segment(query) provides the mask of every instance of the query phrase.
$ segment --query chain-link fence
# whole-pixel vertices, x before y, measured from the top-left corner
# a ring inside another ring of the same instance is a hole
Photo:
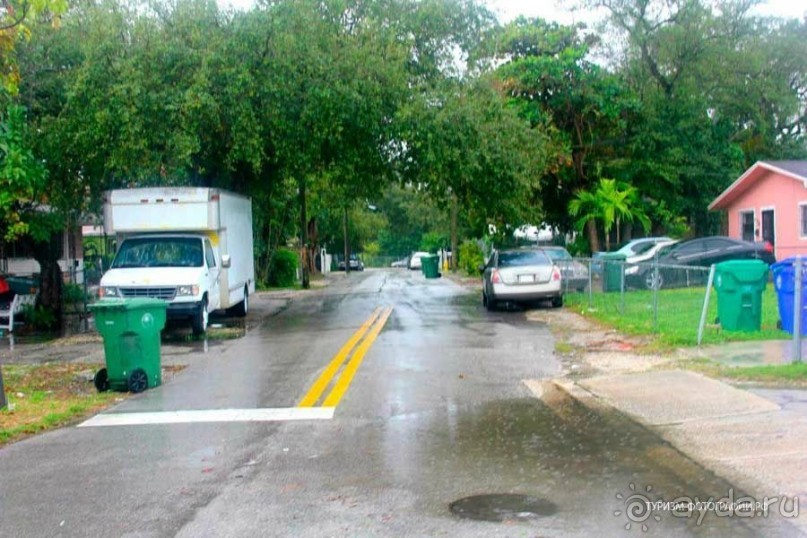
[[[585,314],[594,314],[600,319],[629,334],[663,334],[665,343],[694,345],[698,339],[698,332],[704,310],[710,267],[666,265],[655,262],[633,263],[610,259],[577,258],[560,264],[562,273],[566,304]],[[706,330],[705,342],[711,341],[720,329],[717,317],[717,293],[710,288],[709,303],[705,314]],[[778,319],[774,291],[770,289],[762,317],[762,329],[776,334]]]
[[[63,287],[62,299],[63,333],[72,334],[89,331],[90,327],[90,317],[88,305],[96,301],[98,296],[98,286],[102,272],[98,268],[85,264],[84,268],[78,268],[71,277],[74,283],[68,282]]]

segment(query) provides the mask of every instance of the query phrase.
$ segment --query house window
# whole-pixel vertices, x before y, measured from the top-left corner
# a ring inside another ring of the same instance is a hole
[[[755,240],[754,231],[754,211],[753,210],[749,211],[744,211],[740,213],[741,227],[742,240],[753,242]]]
[[[807,237],[807,204],[802,204],[799,206],[800,212],[800,237]]]

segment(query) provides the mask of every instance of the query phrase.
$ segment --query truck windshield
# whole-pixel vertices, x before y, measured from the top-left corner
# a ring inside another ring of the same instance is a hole
[[[111,267],[116,268],[166,267],[201,267],[203,263],[203,254],[202,241],[196,238],[176,237],[144,237],[138,238],[126,239],[121,246]]]

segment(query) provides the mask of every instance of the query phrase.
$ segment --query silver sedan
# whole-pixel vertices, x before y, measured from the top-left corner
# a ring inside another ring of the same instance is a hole
[[[524,303],[545,300],[550,300],[553,307],[563,306],[563,299],[560,270],[542,249],[520,249],[495,251],[485,266],[481,267],[483,282],[483,304],[489,310],[495,310],[500,303]]]

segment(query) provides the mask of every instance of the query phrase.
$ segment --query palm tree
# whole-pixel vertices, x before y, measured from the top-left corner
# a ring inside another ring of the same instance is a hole
[[[603,218],[603,211],[601,201],[595,195],[588,191],[580,190],[576,192],[575,198],[571,200],[568,207],[570,215],[574,217],[579,217],[575,224],[578,230],[582,231],[584,227],[588,230],[589,242],[593,253],[599,251],[599,240],[596,225],[596,220]]]
[[[638,192],[634,187],[623,183],[619,183],[615,180],[602,178],[599,182],[595,196],[599,199],[603,209],[603,221],[607,247],[610,251],[609,242],[610,230],[616,224],[617,243],[621,243],[621,221],[632,222],[637,219],[646,233],[650,227],[650,221],[643,209],[637,205],[639,201]]]
[[[578,191],[574,199],[569,202],[569,211],[572,216],[580,216],[576,224],[581,231],[583,227],[587,227],[591,246],[593,251],[599,250],[599,245],[596,228],[596,220],[602,220],[606,244],[606,250],[610,250],[610,231],[616,224],[617,236],[617,243],[620,242],[621,221],[629,222],[638,221],[646,232],[650,229],[650,221],[644,210],[639,204],[638,191],[632,186],[623,183],[619,183],[613,179],[601,178],[594,193],[587,191]]]

